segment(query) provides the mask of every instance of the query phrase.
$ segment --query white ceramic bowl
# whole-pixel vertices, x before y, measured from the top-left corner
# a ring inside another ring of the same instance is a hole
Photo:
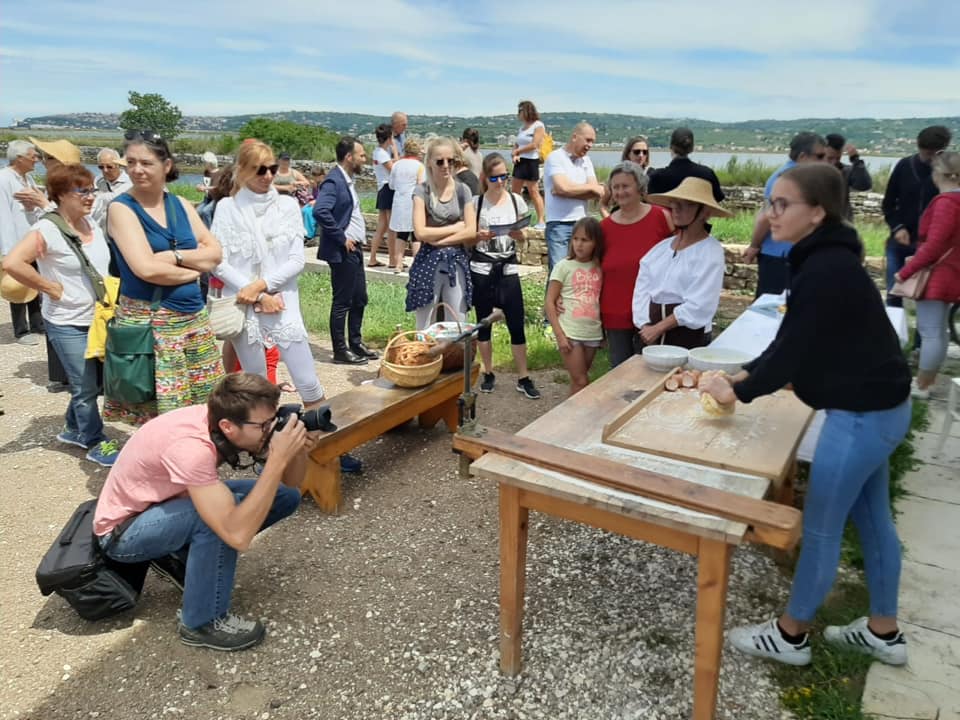
[[[722,348],[699,347],[689,351],[689,364],[692,369],[702,370],[720,370],[732,374],[738,372],[742,369],[742,365],[753,358],[749,355],[740,351]]]
[[[651,345],[643,348],[642,355],[645,362],[652,370],[665,372],[677,367],[683,367],[687,361],[689,352],[686,348],[677,346],[667,345]]]

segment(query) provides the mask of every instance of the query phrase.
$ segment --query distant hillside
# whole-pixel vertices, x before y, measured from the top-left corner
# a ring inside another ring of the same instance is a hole
[[[956,137],[960,136],[960,117],[890,119],[850,118],[836,119],[760,120],[731,123],[723,123],[687,118],[666,118],[574,112],[545,113],[543,119],[556,138],[565,138],[577,122],[586,120],[596,128],[600,145],[620,146],[631,135],[646,134],[654,147],[667,147],[672,129],[685,124],[693,130],[698,147],[706,150],[781,151],[786,148],[791,137],[802,130],[814,130],[822,133],[839,132],[865,151],[875,154],[898,154],[911,151],[920,128],[940,123],[951,128]],[[290,111],[234,116],[197,116],[184,118],[186,133],[228,133],[236,131],[252,118],[265,117],[310,125],[320,125],[339,133],[371,134],[379,123],[386,121],[386,117],[354,113]],[[410,132],[418,135],[441,134],[459,135],[465,127],[477,127],[485,144],[508,144],[519,126],[514,115],[465,117],[410,115]],[[118,131],[118,114],[77,113],[28,118],[19,122],[17,128],[104,131]]]

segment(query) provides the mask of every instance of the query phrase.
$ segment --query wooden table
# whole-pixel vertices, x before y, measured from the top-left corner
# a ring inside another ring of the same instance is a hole
[[[716,703],[728,580],[733,547],[741,543],[748,531],[747,525],[669,505],[506,457],[493,452],[481,456],[471,466],[471,473],[499,481],[500,545],[501,672],[515,676],[521,669],[521,641],[528,519],[529,510],[535,510],[666,547],[698,557],[694,676],[694,720],[713,719]],[[771,489],[771,479],[657,457],[602,443],[602,426],[620,414],[638,396],[663,376],[648,370],[640,357],[633,357],[522,430],[518,435],[550,444],[754,498],[764,498]]]
[[[311,452],[301,490],[302,494],[309,493],[321,509],[330,513],[338,512],[342,502],[340,456],[394,428],[416,417],[421,427],[428,428],[443,420],[449,432],[455,432],[458,422],[458,401],[464,385],[462,370],[442,374],[431,384],[418,388],[401,388],[383,378],[359,386],[329,399],[328,404],[332,412],[332,422],[337,425],[337,430],[321,435],[317,447]],[[472,367],[472,377],[474,382],[479,372],[479,364]]]

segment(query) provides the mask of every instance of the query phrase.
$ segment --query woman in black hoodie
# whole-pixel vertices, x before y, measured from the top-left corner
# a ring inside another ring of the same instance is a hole
[[[826,410],[826,417],[813,460],[803,516],[803,542],[786,613],[763,623],[731,630],[728,639],[741,652],[794,665],[807,665],[812,658],[807,633],[815,614],[833,584],[839,560],[842,534],[848,517],[853,520],[861,538],[872,614],[843,627],[826,627],[825,640],[868,654],[891,665],[906,663],[906,644],[896,622],[901,552],[890,508],[888,458],[905,436],[910,424],[910,373],[879,292],[860,262],[861,243],[855,230],[843,221],[844,179],[834,167],[810,163],[785,171],[775,183],[767,209],[774,239],[794,243],[788,256],[791,271],[786,314],[773,343],[737,376],[710,378],[703,387],[719,404],[746,403],[791,384],[798,397],[813,408]]]

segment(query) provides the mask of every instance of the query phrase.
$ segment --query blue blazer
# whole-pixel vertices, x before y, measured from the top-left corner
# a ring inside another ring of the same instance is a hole
[[[349,225],[353,210],[353,199],[346,179],[339,166],[329,173],[320,187],[314,206],[313,215],[322,236],[317,257],[330,263],[341,263],[349,256],[345,246],[346,240],[345,231]]]

